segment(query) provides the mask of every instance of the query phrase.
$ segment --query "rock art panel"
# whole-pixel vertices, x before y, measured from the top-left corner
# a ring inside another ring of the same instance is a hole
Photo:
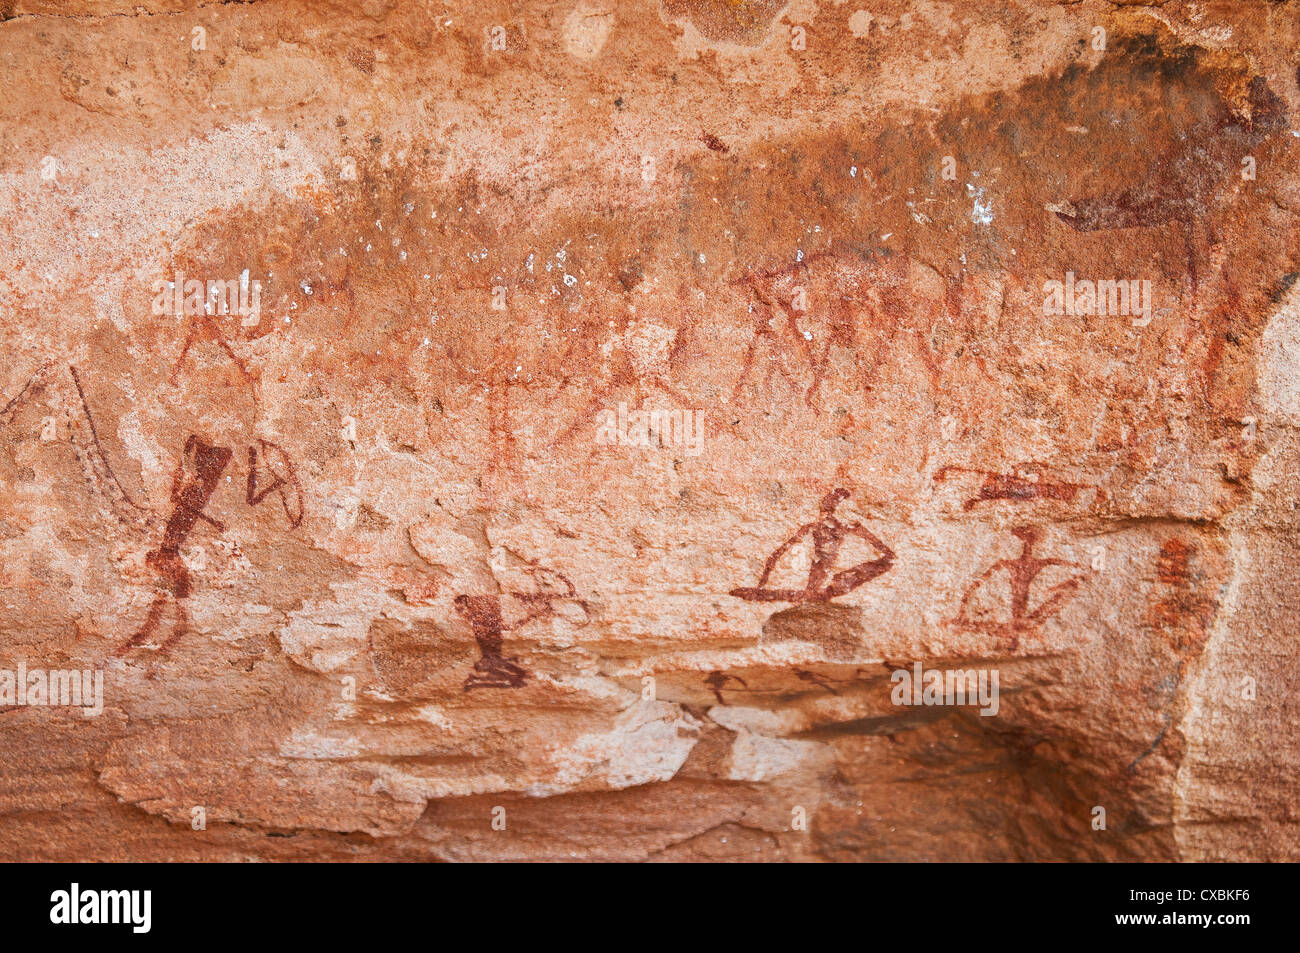
[[[242,4],[14,1],[0,6],[0,293],[0,677],[0,858],[31,860],[425,860],[1298,860],[1295,618],[1300,230],[1300,9],[1295,2],[1119,4],[675,0],[461,7],[271,0]]]

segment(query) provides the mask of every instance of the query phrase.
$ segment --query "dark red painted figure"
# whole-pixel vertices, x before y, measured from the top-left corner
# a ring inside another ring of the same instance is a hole
[[[1012,532],[1022,543],[1022,552],[1017,558],[996,561],[973,582],[963,597],[956,621],[962,628],[993,633],[1005,637],[1011,650],[1017,649],[1022,635],[1036,631],[1043,621],[1055,615],[1080,585],[1081,577],[1075,576],[1048,589],[1042,602],[1030,609],[1031,586],[1038,575],[1051,566],[1081,568],[1077,564],[1060,559],[1034,557],[1031,550],[1041,537],[1041,531],[1032,527],[1016,527]],[[1009,618],[1002,620],[973,620],[970,615],[971,600],[985,583],[999,571],[1007,574],[1011,598]]]
[[[803,526],[771,554],[755,587],[742,587],[731,590],[730,595],[751,601],[770,601],[795,603],[826,602],[851,591],[888,571],[895,559],[895,553],[872,533],[857,522],[845,523],[835,517],[834,512],[842,501],[850,495],[847,490],[837,489],[825,495],[821,502],[819,519]],[[803,589],[779,589],[766,587],[768,580],[782,557],[794,546],[807,536],[812,538],[814,552],[806,583]],[[845,539],[850,536],[856,536],[864,540],[880,553],[879,557],[840,571],[833,571],[834,562]]]
[[[1080,489],[1080,485],[1048,480],[1038,467],[1027,468],[1037,479],[1011,474],[954,466],[943,466],[935,476],[936,482],[943,482],[950,473],[972,473],[985,477],[976,497],[965,500],[963,510],[969,511],[982,502],[1004,500],[1020,502],[1038,499],[1050,499],[1062,501],[1072,501]]]
[[[249,445],[249,469],[246,492],[246,502],[251,506],[259,505],[270,493],[277,492],[282,506],[291,528],[297,528],[301,523],[304,512],[302,489],[294,467],[286,452],[276,444],[260,438],[257,443],[261,448],[261,465],[274,479],[264,487],[259,487],[259,451],[256,445]]]
[[[705,683],[715,695],[719,705],[724,705],[725,701],[721,692],[728,681],[735,681],[747,690],[749,685],[741,678],[719,671],[715,671],[705,678]]]
[[[199,520],[205,520],[221,531],[224,525],[203,512],[233,454],[229,448],[210,445],[194,434],[186,440],[182,457],[174,473],[171,492],[172,511],[166,523],[162,543],[146,556],[146,563],[161,575],[166,590],[155,597],[144,624],[118,654],[123,654],[145,642],[156,628],[169,598],[176,599],[177,617],[172,636],[160,647],[164,650],[183,634],[188,621],[184,603],[192,590],[190,575],[180,555],[180,549]]]
[[[173,476],[170,498],[172,509],[165,525],[161,544],[146,555],[146,564],[160,576],[163,590],[154,598],[143,625],[117,654],[122,655],[145,643],[156,630],[168,601],[175,601],[176,617],[171,636],[158,648],[164,652],[183,634],[189,623],[185,603],[192,591],[192,579],[181,555],[181,549],[199,521],[209,522],[219,533],[225,530],[225,525],[204,512],[233,456],[231,448],[214,446],[195,435],[189,435]],[[260,505],[272,491],[277,493],[291,527],[299,526],[303,517],[302,491],[292,462],[279,445],[261,439],[249,447],[249,469],[245,500],[251,506]],[[266,486],[258,486],[265,473],[272,478]]]
[[[465,681],[464,690],[488,687],[522,687],[530,674],[513,658],[503,656],[504,633],[517,629],[534,620],[556,614],[555,602],[572,601],[587,614],[586,602],[576,599],[576,591],[571,581],[560,573],[543,568],[534,562],[526,571],[537,580],[544,574],[560,581],[565,589],[563,593],[545,592],[546,582],[539,580],[539,592],[513,591],[501,594],[483,595],[457,595],[453,601],[456,610],[469,623],[482,655]],[[524,608],[521,616],[507,623],[502,608],[502,599],[513,599]]]

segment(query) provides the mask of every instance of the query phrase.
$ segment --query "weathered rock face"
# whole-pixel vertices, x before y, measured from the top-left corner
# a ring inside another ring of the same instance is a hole
[[[0,394],[0,852],[8,859],[410,859],[905,860],[1300,859],[1297,507],[1300,502],[1300,3],[1122,3],[685,0],[513,4],[85,2],[0,2],[0,310],[5,358]],[[102,687],[102,712],[84,714],[50,682],[71,669]],[[984,693],[935,695],[929,673],[970,672]]]

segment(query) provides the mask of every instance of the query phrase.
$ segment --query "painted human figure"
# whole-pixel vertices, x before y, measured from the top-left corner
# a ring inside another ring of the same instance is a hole
[[[729,591],[732,596],[752,601],[788,602],[797,604],[807,602],[828,602],[855,589],[888,571],[895,559],[895,553],[872,533],[857,522],[844,523],[833,514],[839,505],[849,494],[847,490],[836,489],[822,497],[818,520],[802,526],[769,556],[756,587],[741,587]],[[805,586],[801,589],[769,588],[766,584],[785,553],[810,536],[813,546],[813,554]],[[865,541],[879,553],[878,557],[839,571],[834,570],[835,561],[844,542],[853,535]]]
[[[560,573],[544,568],[533,562],[526,571],[538,582],[538,592],[511,591],[499,594],[478,595],[458,594],[453,601],[456,610],[470,625],[481,653],[464,685],[465,690],[489,687],[522,687],[530,675],[515,658],[503,655],[504,633],[515,630],[537,619],[557,615],[556,603],[563,601],[575,603],[587,615],[586,603],[576,598],[576,591],[571,581]],[[522,611],[508,621],[503,610],[503,602],[516,604]],[[563,586],[563,592],[546,591],[552,586],[551,577]]]
[[[1041,530],[1024,525],[1011,531],[1022,542],[1022,553],[1015,558],[996,561],[977,577],[963,597],[956,621],[962,628],[993,633],[1005,637],[1011,650],[1018,648],[1021,636],[1036,631],[1045,620],[1055,615],[1081,584],[1081,576],[1075,576],[1048,589],[1042,602],[1030,609],[1031,588],[1035,579],[1048,567],[1082,568],[1076,564],[1062,559],[1035,557],[1032,549],[1041,537]],[[1008,620],[976,620],[971,615],[971,601],[996,573],[1006,573],[1011,597]]]
[[[231,448],[212,445],[192,433],[187,439],[173,476],[170,496],[171,508],[159,546],[146,555],[146,564],[160,576],[162,591],[154,599],[144,622],[134,635],[117,653],[122,655],[146,642],[157,628],[168,601],[175,601],[176,617],[171,635],[159,648],[166,651],[183,633],[188,626],[186,602],[192,591],[191,576],[180,551],[199,521],[209,522],[219,533],[225,531],[225,525],[204,512],[233,456]],[[266,440],[259,440],[249,447],[249,469],[245,501],[249,506],[258,506],[271,492],[276,492],[291,526],[296,528],[302,522],[303,510],[301,489],[292,463],[282,449]],[[264,485],[263,470],[274,478]]]
[[[192,590],[190,574],[181,557],[181,548],[200,519],[209,522],[220,531],[224,530],[224,524],[203,513],[233,455],[229,448],[214,446],[191,434],[185,443],[182,457],[174,471],[170,496],[172,509],[165,525],[162,543],[146,555],[146,564],[160,575],[164,591],[156,596],[142,626],[118,654],[123,654],[145,642],[157,627],[167,602],[175,599],[177,616],[172,634],[163,645],[164,650],[182,635],[188,623],[185,602]]]

